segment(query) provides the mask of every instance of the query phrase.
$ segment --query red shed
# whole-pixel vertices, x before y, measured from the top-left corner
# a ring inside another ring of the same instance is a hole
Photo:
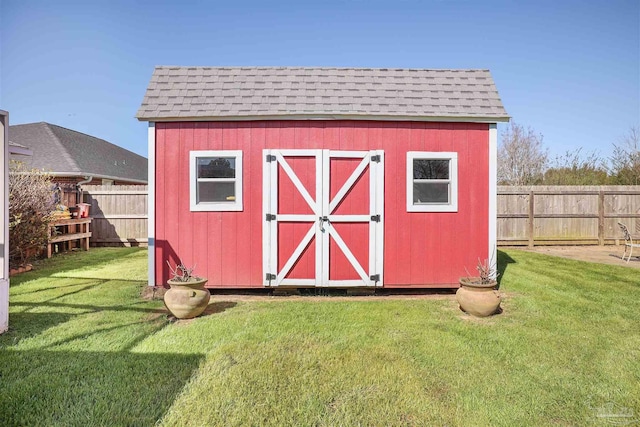
[[[315,287],[458,288],[458,278],[496,250],[496,123],[509,120],[488,70],[446,70],[266,67],[156,67],[136,118],[149,122],[149,285],[164,285],[169,277],[166,261],[196,265],[196,274],[207,277],[211,288]]]

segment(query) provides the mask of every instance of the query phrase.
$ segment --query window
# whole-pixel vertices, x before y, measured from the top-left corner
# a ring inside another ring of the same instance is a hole
[[[190,151],[190,211],[239,211],[243,210],[242,197],[242,151]]]
[[[407,152],[407,211],[412,212],[457,212],[457,187],[458,183],[457,168],[457,153],[453,152]]]

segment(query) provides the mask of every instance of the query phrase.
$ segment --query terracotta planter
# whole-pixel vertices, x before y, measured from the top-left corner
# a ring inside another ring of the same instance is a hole
[[[171,280],[167,282],[171,288],[164,294],[164,303],[168,310],[178,319],[188,319],[196,317],[203,313],[207,306],[210,300],[210,293],[204,286],[208,280],[201,278],[194,278],[188,282],[183,282]]]
[[[456,298],[462,310],[472,315],[479,317],[486,317],[496,313],[500,305],[501,299],[499,292],[494,288],[498,285],[496,281],[486,284],[482,284],[478,278],[460,278],[460,284],[461,286],[456,293]]]

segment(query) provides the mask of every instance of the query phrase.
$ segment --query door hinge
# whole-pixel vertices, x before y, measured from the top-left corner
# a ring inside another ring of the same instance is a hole
[[[274,155],[267,154],[266,157],[266,162],[269,162],[276,161],[276,156]]]
[[[267,273],[266,276],[266,280],[269,281],[276,280],[276,276],[275,274]]]
[[[381,160],[381,156],[379,155],[372,155],[371,157],[371,161],[374,162],[378,162],[378,164]]]
[[[381,220],[381,218],[379,214],[377,215],[372,215],[371,217],[371,221],[380,222]]]
[[[269,221],[276,220],[276,216],[275,214],[271,214],[267,213],[266,216],[266,221]]]
[[[371,281],[378,282],[380,281],[380,275],[378,274],[374,274],[376,275],[371,275],[370,278]]]

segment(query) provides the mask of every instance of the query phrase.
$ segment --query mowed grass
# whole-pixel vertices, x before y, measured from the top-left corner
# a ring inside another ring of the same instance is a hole
[[[232,301],[223,295],[214,296],[204,318],[169,323],[161,301],[141,299],[146,279],[146,250],[106,248],[57,257],[39,264],[36,271],[12,278],[10,331],[0,337],[0,425],[122,426],[289,425],[420,425],[503,426],[578,425],[640,420],[640,271],[628,268],[579,262],[513,250],[500,253],[504,313],[485,319],[474,319],[460,312],[453,297],[397,299],[383,297],[351,298],[270,298]]]

